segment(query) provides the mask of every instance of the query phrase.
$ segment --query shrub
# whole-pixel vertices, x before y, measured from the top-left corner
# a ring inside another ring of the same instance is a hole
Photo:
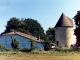
[[[50,50],[50,43],[48,42],[44,42],[44,49],[46,50]]]
[[[31,45],[30,43],[31,49],[32,50],[36,49],[35,48],[35,41],[31,40],[30,39]]]
[[[6,47],[4,45],[0,44],[0,50],[2,51],[6,49]]]
[[[20,50],[20,51],[25,52],[31,52],[31,49],[27,48],[23,48],[21,49]]]
[[[11,44],[12,48],[15,49],[19,49],[19,41],[15,38],[13,38]]]

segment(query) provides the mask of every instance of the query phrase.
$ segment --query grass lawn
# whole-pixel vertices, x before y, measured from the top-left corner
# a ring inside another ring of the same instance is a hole
[[[38,54],[32,54],[19,52],[17,54],[13,53],[11,53],[11,55],[9,51],[8,54],[2,53],[4,54],[0,54],[0,60],[80,60],[80,53],[70,52],[72,53],[57,53],[49,54],[51,53]]]

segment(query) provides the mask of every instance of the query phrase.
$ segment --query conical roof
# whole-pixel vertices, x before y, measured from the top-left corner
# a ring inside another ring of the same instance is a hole
[[[69,16],[68,18],[63,12],[57,23],[55,26],[56,27],[73,27],[73,22],[71,18],[70,20]]]

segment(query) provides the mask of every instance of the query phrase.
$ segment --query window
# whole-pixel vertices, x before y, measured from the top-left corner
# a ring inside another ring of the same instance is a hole
[[[58,28],[55,29],[58,30]]]
[[[59,41],[56,41],[57,47],[59,45]]]
[[[11,37],[12,39],[12,36]]]

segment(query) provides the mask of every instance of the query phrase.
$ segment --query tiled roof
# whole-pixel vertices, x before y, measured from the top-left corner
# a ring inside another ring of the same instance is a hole
[[[70,20],[69,16],[68,18],[63,12],[57,23],[55,26],[56,27],[73,27],[73,22],[71,18]]]
[[[11,33],[2,34],[5,35],[12,35],[16,34],[29,39],[39,42],[42,42],[42,40],[37,40],[37,38],[33,36],[23,33],[19,32],[9,32]]]

